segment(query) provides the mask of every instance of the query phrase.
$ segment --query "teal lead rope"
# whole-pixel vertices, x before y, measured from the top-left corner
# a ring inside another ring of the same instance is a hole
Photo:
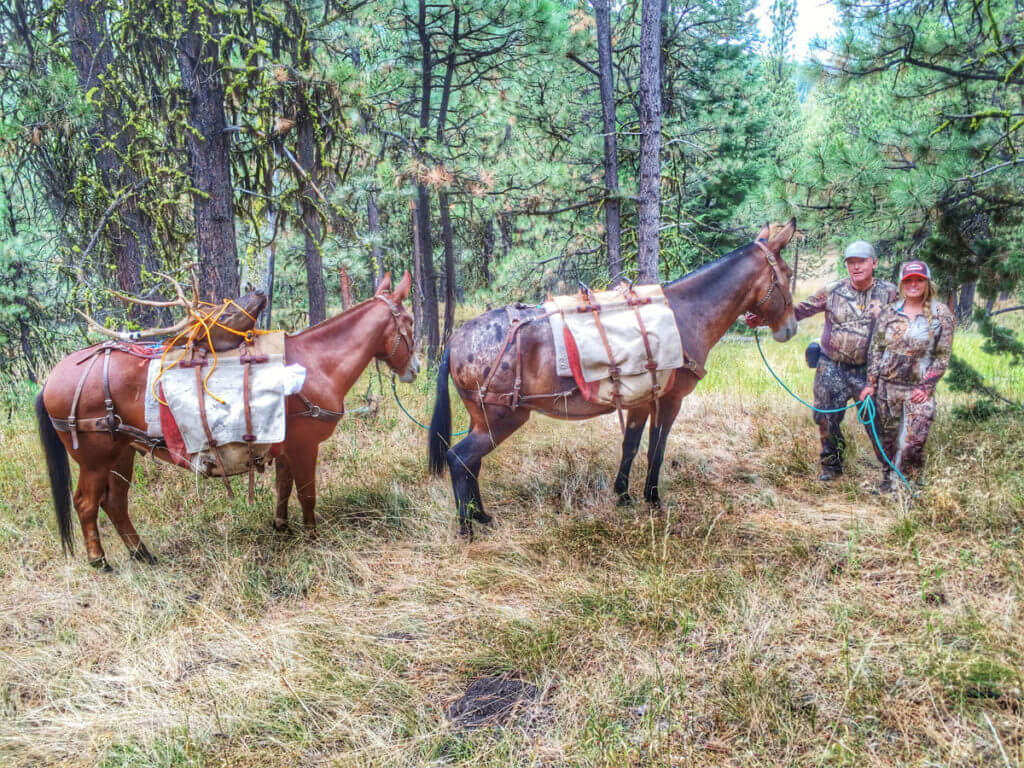
[[[882,445],[875,426],[876,414],[876,406],[871,396],[840,408],[828,409],[820,409],[802,399],[789,388],[775,372],[767,361],[762,347],[757,329],[754,329],[754,335],[759,353],[768,371],[783,389],[796,400],[813,411],[820,413],[836,413],[857,407],[857,417],[861,424],[870,426],[872,436],[878,448],[880,454],[895,473],[911,495],[917,496],[913,486],[887,456]]]
[[[405,408],[398,395],[396,385],[395,376],[392,376],[391,381],[391,385],[395,400],[402,412],[414,423],[425,430],[430,430],[429,426],[422,423],[418,420]],[[460,432],[452,434],[451,437],[454,438],[468,434],[469,428]]]

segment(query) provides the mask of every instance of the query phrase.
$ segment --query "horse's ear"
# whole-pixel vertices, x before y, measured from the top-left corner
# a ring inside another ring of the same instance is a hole
[[[766,222],[764,226],[755,239],[756,240],[763,240],[767,241],[770,237],[771,233],[771,229],[770,222]]]
[[[408,295],[410,291],[412,283],[412,278],[409,272],[405,271],[402,278],[392,296],[392,299],[397,302],[403,301]]]
[[[787,246],[796,231],[796,220],[794,216],[771,240],[769,247],[777,253]]]
[[[388,270],[384,275],[376,289],[375,294],[380,294],[391,289],[391,274]]]

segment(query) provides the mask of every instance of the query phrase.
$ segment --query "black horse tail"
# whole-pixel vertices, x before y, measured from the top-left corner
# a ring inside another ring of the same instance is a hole
[[[451,442],[451,408],[448,385],[450,362],[450,351],[447,347],[442,356],[437,378],[436,399],[429,432],[429,468],[431,473],[439,476],[444,474],[446,463],[446,454]]]
[[[72,530],[71,509],[70,469],[67,451],[62,443],[46,409],[41,391],[35,401],[35,410],[40,440],[45,455],[62,548],[66,556],[74,553],[74,539]]]

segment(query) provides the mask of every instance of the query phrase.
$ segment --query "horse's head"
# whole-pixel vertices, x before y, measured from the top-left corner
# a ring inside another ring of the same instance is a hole
[[[391,312],[392,321],[382,347],[376,356],[377,360],[383,360],[397,375],[400,381],[407,383],[414,381],[419,371],[419,364],[413,345],[413,317],[401,303],[409,293],[413,281],[407,270],[396,288],[392,293],[390,273],[385,274],[375,293],[374,298],[384,303]]]
[[[753,286],[751,303],[745,310],[758,318],[760,324],[766,324],[771,328],[775,341],[786,342],[796,334],[797,328],[790,286],[792,271],[780,254],[796,232],[796,219],[792,218],[784,227],[774,229],[767,224],[748,248],[755,258],[762,258],[764,265]]]

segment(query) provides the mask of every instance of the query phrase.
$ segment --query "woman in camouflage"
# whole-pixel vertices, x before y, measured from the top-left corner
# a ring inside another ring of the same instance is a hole
[[[928,266],[922,261],[909,261],[902,267],[900,279],[900,299],[881,310],[868,352],[867,385],[860,394],[861,399],[874,394],[877,409],[876,426],[885,454],[909,480],[917,481],[924,461],[924,445],[936,411],[934,389],[948,367],[955,322],[951,312],[942,302],[938,301]],[[892,491],[892,471],[886,463],[879,491]]]

